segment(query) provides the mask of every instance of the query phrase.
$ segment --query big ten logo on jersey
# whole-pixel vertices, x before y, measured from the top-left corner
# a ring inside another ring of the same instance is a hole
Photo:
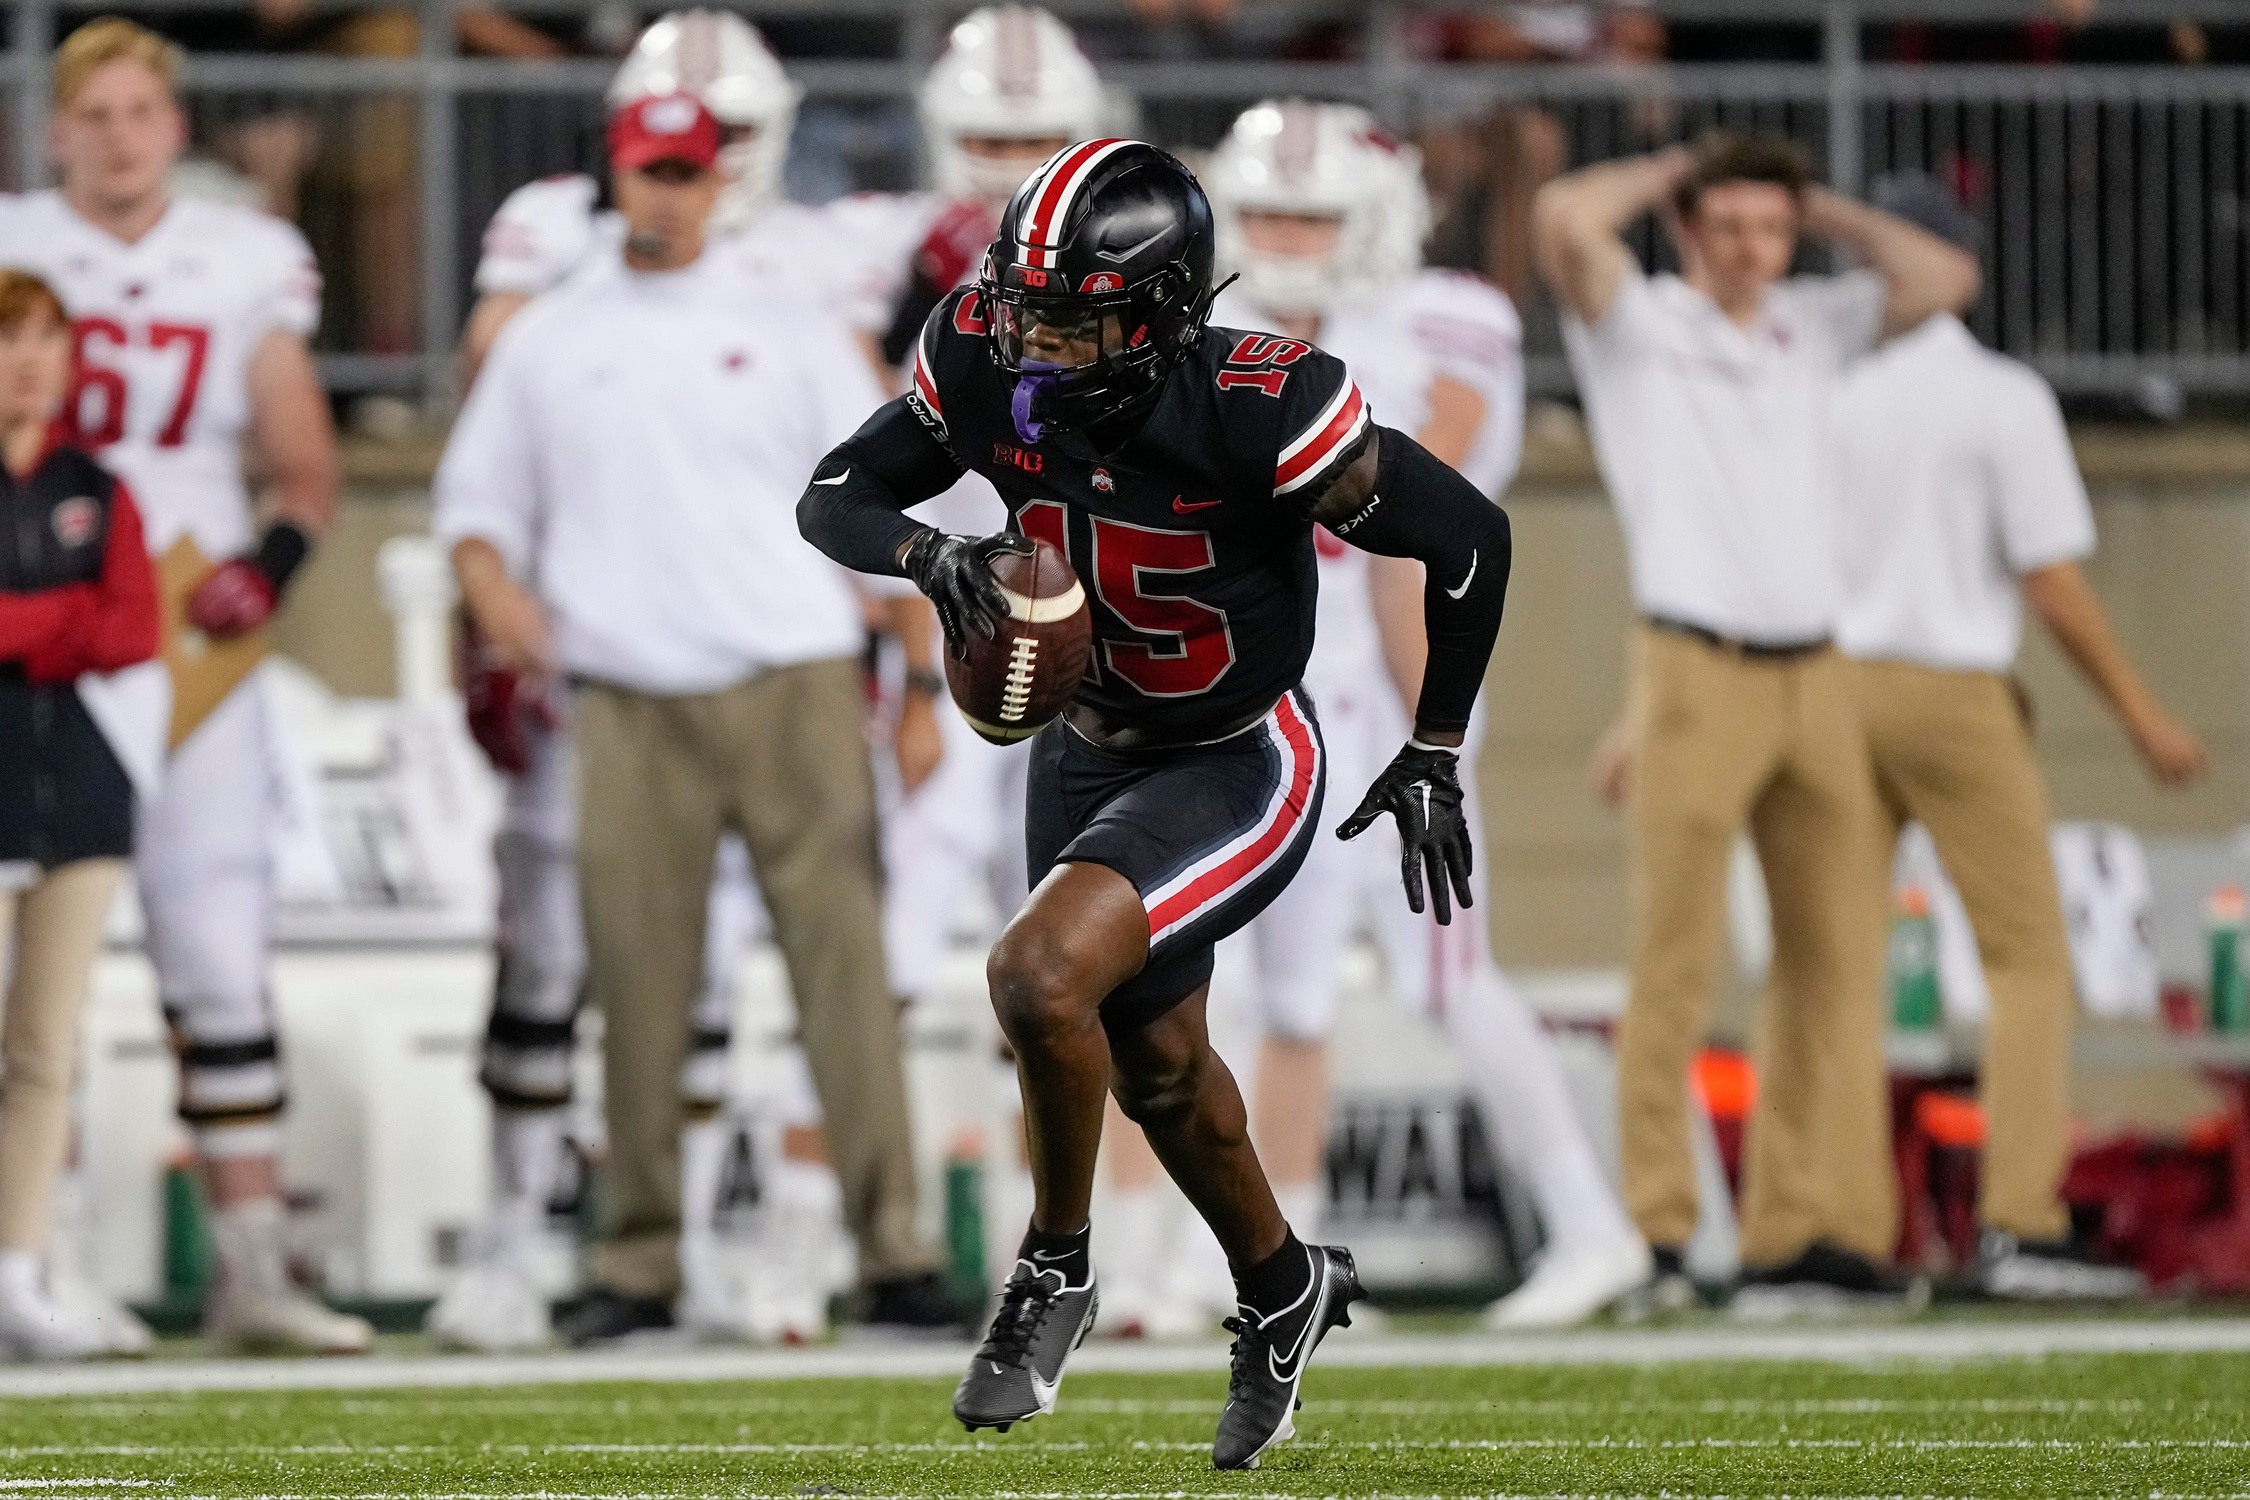
[[[162,414],[152,439],[156,447],[169,448],[184,445],[200,392],[211,336],[207,326],[154,320],[132,328],[108,316],[91,316],[73,322],[76,379],[65,409],[67,423],[76,441],[89,448],[105,447],[125,438],[131,392],[128,367],[134,380],[158,386],[155,410]]]
[[[1040,453],[1003,442],[996,441],[993,445],[993,462],[997,465],[1016,468],[1028,474],[1041,474],[1044,467],[1044,456]]]
[[[1248,334],[1241,338],[1217,375],[1217,386],[1223,390],[1252,386],[1271,397],[1279,397],[1289,375],[1287,367],[1311,351],[1311,346],[1300,341],[1268,335]]]

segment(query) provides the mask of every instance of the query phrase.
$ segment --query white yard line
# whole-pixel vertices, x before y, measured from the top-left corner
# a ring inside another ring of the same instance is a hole
[[[1858,1365],[2030,1358],[2063,1353],[2250,1352],[2250,1318],[2168,1320],[2071,1320],[1804,1326],[1795,1328],[1698,1327],[1657,1330],[1592,1330],[1555,1334],[1374,1337],[1337,1339],[1321,1348],[1321,1367],[1644,1365],[1704,1361],[1810,1361]],[[0,1397],[219,1391],[355,1390],[655,1381],[720,1381],[834,1377],[954,1377],[969,1354],[968,1346],[938,1343],[878,1344],[869,1341],[804,1350],[720,1350],[664,1347],[519,1356],[442,1356],[288,1360],[187,1360],[0,1369]],[[1216,1372],[1226,1367],[1225,1344],[1090,1344],[1072,1360],[1073,1373]]]

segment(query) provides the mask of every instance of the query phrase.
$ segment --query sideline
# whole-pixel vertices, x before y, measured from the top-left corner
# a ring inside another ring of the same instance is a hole
[[[1832,1323],[1785,1328],[1697,1327],[1662,1329],[1600,1329],[1550,1334],[1339,1337],[1324,1345],[1318,1362],[1326,1368],[1661,1364],[1707,1361],[1812,1362],[1861,1365],[2036,1358],[2053,1354],[2250,1352],[2250,1318],[2183,1318],[2168,1320],[2107,1319],[1869,1324]],[[721,1350],[652,1342],[617,1350],[505,1356],[376,1355],[359,1359],[188,1359],[0,1369],[0,1398],[208,1391],[285,1391],[484,1387],[615,1382],[694,1382],[867,1377],[954,1378],[971,1351],[968,1344],[875,1342],[870,1339],[803,1350]],[[1228,1346],[1217,1341],[1181,1344],[1091,1343],[1072,1359],[1072,1370],[1083,1373],[1161,1373],[1223,1370]]]

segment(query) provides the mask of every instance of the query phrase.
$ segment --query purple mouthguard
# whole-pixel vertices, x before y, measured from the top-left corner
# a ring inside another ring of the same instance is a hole
[[[1018,365],[1019,374],[1011,396],[1011,414],[1016,431],[1025,443],[1036,443],[1043,434],[1046,424],[1032,418],[1033,403],[1056,380],[1056,373],[1066,367],[1025,359]]]

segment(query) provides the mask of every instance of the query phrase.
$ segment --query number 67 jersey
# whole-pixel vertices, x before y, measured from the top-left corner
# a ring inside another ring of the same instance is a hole
[[[247,375],[253,352],[270,331],[308,336],[318,319],[321,280],[309,249],[294,226],[262,211],[175,197],[157,223],[135,243],[125,244],[80,217],[56,191],[0,199],[0,263],[37,272],[55,288],[72,316],[79,369],[65,415],[78,440],[130,484],[143,510],[149,548],[158,555],[186,534],[213,560],[248,548],[252,526],[239,446],[251,415]]]
[[[1062,548],[1094,596],[1094,662],[1077,700],[1150,745],[1185,745],[1222,735],[1255,720],[1301,680],[1313,641],[1318,569],[1307,511],[1361,448],[1373,418],[1342,363],[1302,342],[1238,330],[1205,328],[1195,349],[1172,372],[1145,423],[1113,453],[1098,452],[1084,437],[1050,427],[1028,440],[1013,418],[1008,386],[988,353],[979,292],[965,287],[935,309],[918,344],[909,405],[962,466],[988,477],[1006,502],[1016,529]]]

